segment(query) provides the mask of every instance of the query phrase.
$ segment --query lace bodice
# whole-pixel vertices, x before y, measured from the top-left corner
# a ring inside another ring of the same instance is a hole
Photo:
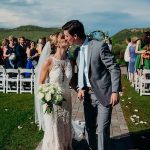
[[[69,83],[72,76],[72,68],[69,60],[68,59],[64,60],[60,60],[55,58],[56,57],[52,57],[53,65],[52,69],[50,70],[49,77],[49,82],[53,84],[57,84],[63,88],[64,89],[69,88]]]

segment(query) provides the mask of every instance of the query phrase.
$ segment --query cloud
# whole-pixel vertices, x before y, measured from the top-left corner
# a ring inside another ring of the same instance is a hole
[[[39,0],[1,0],[1,5],[15,6],[24,6],[31,5],[37,3],[35,2]]]
[[[124,28],[135,27],[145,27],[150,25],[149,17],[150,19],[149,6],[150,2],[147,0],[131,0],[133,1],[128,0],[124,1],[125,0],[107,0],[103,1],[95,0],[94,1],[88,0],[78,0],[74,1],[66,0],[42,0],[44,1],[38,0],[1,0],[0,11],[0,26],[6,27],[10,26],[11,27],[29,24],[42,26],[45,27],[57,26],[62,26],[65,22],[71,19],[78,19],[82,21],[85,25],[87,32],[90,31],[100,29],[107,31],[111,34],[113,34],[120,30]]]
[[[3,27],[8,27],[10,28],[18,26],[20,23],[20,25],[29,24],[31,23],[31,18],[27,17],[21,17],[26,15],[23,13],[19,13],[19,14],[15,12],[10,10],[0,9],[0,19],[1,17],[0,22],[0,26]],[[36,19],[32,18],[32,24],[36,24],[36,22],[37,24]]]

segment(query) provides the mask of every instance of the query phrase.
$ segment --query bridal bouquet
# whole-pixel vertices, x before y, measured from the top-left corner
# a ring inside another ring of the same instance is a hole
[[[48,83],[41,85],[38,90],[38,97],[42,102],[42,104],[47,104],[46,112],[49,113],[51,113],[53,110],[53,105],[61,105],[64,100],[63,96],[63,92],[61,88],[59,86]]]

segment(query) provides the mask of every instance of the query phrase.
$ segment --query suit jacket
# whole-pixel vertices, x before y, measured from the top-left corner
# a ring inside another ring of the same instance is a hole
[[[103,106],[105,106],[109,105],[112,92],[117,92],[121,91],[121,73],[119,65],[117,64],[113,55],[110,51],[108,45],[102,41],[92,40],[90,40],[88,46],[88,58],[87,63],[88,61],[89,79],[90,83],[95,94],[97,98]],[[79,54],[79,49],[76,49],[75,53],[76,61],[77,66],[79,66],[80,55]]]
[[[21,47],[23,46],[19,45],[16,47],[16,67],[14,68],[16,68],[20,67],[25,68],[27,57],[26,51],[26,47]]]

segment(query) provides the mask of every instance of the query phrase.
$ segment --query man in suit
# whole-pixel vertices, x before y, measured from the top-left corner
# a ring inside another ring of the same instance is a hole
[[[76,61],[78,68],[78,99],[83,100],[85,120],[86,126],[86,130],[88,134],[88,138],[89,146],[91,150],[97,150],[96,129],[98,124],[98,150],[104,150],[108,149],[110,133],[110,125],[111,121],[112,107],[117,104],[119,100],[120,82],[120,69],[116,62],[114,57],[110,51],[108,45],[102,41],[93,40],[86,37],[83,24],[77,20],[71,20],[65,24],[62,28],[64,32],[65,38],[69,43],[71,45],[76,45],[80,47],[76,49],[75,54]]]
[[[20,68],[18,67],[25,68],[27,57],[26,51],[25,40],[25,36],[24,38],[23,36],[19,38],[19,44],[16,48],[16,60],[15,65],[16,63],[15,68]]]

